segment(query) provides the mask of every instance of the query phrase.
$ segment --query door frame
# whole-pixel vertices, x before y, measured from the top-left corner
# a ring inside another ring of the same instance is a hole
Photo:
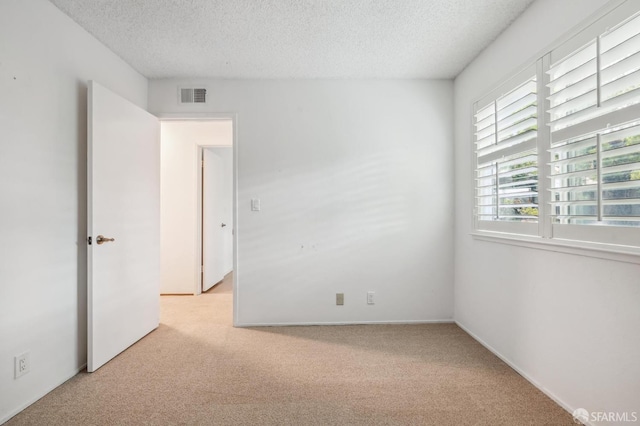
[[[166,113],[157,115],[159,121],[232,121],[232,169],[233,195],[232,206],[233,228],[232,242],[233,264],[233,278],[232,282],[233,292],[233,325],[236,327],[239,308],[238,288],[239,284],[238,257],[238,151],[237,124],[237,113]],[[196,224],[195,232],[196,238],[194,274],[193,295],[201,295],[201,274],[202,242],[202,170],[200,163],[203,148],[221,147],[221,145],[196,144],[193,156],[194,167],[197,171],[195,185],[197,189]]]

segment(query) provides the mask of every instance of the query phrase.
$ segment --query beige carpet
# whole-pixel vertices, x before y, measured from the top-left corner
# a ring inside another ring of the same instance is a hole
[[[161,325],[158,329],[93,374],[80,373],[9,421],[8,425],[384,425],[572,425],[572,417],[454,324],[296,327],[238,329],[231,327],[231,287],[228,279],[202,296],[166,296],[161,298]]]

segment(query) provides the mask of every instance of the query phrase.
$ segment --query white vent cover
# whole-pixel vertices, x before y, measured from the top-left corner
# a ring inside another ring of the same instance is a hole
[[[187,104],[196,103],[202,104],[206,103],[206,98],[207,90],[204,88],[179,88],[179,103],[183,104]]]

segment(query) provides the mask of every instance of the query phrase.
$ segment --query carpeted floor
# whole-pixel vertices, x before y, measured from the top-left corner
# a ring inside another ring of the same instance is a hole
[[[286,327],[240,329],[231,327],[231,284],[228,276],[225,281],[201,296],[165,296],[161,298],[161,324],[158,329],[93,374],[79,374],[10,420],[7,425],[396,425],[574,425],[571,416],[454,324]]]

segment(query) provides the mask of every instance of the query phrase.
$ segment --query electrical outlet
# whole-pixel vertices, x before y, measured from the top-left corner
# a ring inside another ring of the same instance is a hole
[[[336,305],[344,305],[344,293],[336,293]]]
[[[14,371],[15,375],[14,378],[16,379],[29,372],[30,370],[30,364],[29,351],[14,357]]]
[[[367,293],[367,304],[371,305],[375,304],[375,293],[374,291],[370,291],[368,292]]]

